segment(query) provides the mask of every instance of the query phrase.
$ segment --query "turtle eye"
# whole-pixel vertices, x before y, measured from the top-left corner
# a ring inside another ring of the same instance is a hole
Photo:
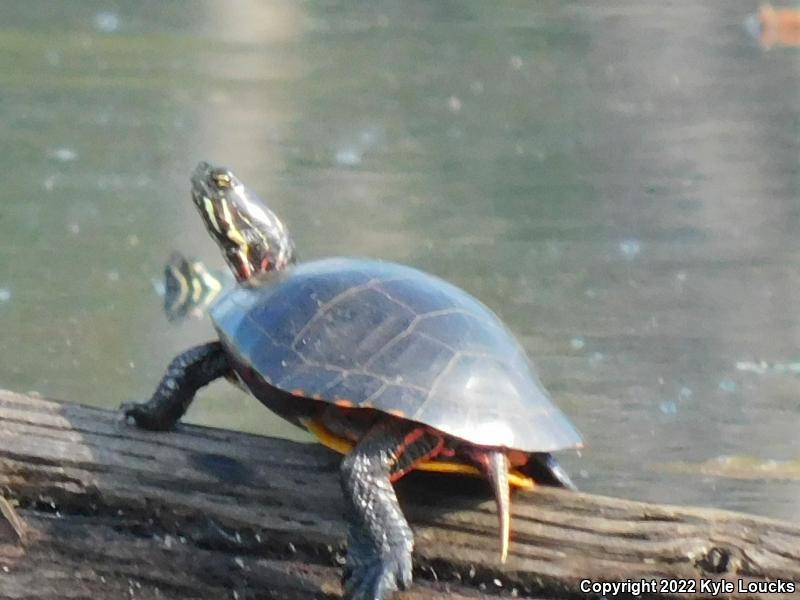
[[[212,178],[217,187],[221,189],[229,189],[232,185],[232,179],[229,173],[225,172],[220,172],[212,174]]]

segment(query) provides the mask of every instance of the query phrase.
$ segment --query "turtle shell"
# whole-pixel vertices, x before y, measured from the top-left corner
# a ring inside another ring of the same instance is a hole
[[[240,369],[253,370],[268,384],[293,395],[348,406],[374,409],[421,423],[477,445],[505,447],[530,452],[547,452],[581,445],[580,435],[548,396],[521,347],[493,312],[462,290],[434,276],[400,265],[375,260],[339,258],[310,262],[270,275],[255,285],[236,285],[221,297],[210,312],[221,340]],[[264,394],[250,386],[256,396]]]

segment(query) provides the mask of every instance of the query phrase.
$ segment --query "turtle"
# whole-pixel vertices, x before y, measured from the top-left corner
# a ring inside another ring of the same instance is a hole
[[[217,378],[229,378],[286,420],[313,433],[321,443],[344,455],[339,470],[347,527],[347,555],[343,577],[346,600],[382,600],[412,584],[413,535],[392,485],[413,470],[466,474],[487,478],[494,492],[499,522],[501,562],[507,559],[510,530],[510,488],[531,488],[537,483],[575,489],[573,482],[551,453],[583,446],[580,434],[550,398],[520,344],[491,310],[465,291],[437,277],[408,266],[366,258],[326,258],[298,264],[290,232],[274,212],[229,169],[201,162],[193,173],[191,195],[207,229],[219,247],[236,280],[209,308],[219,339],[186,350],[171,362],[153,395],[147,402],[123,404],[123,415],[143,429],[168,430],[183,416],[199,389]]]

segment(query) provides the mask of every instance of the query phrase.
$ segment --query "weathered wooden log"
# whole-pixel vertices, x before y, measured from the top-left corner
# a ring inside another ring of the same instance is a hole
[[[115,412],[0,391],[0,489],[7,500],[0,515],[0,599],[236,598],[280,598],[290,600],[338,597],[344,528],[337,472],[338,457],[321,447],[215,429],[183,426],[177,432],[150,433],[126,425]],[[416,532],[416,582],[413,590],[397,597],[409,600],[495,596],[598,597],[580,592],[582,580],[602,581],[691,579],[697,592],[671,596],[701,597],[699,582],[725,580],[800,582],[800,526],[717,510],[668,507],[545,488],[515,495],[513,506],[513,539],[507,564],[498,562],[496,515],[485,484],[463,478],[420,475],[398,484],[400,498]],[[735,591],[726,597],[758,596]]]

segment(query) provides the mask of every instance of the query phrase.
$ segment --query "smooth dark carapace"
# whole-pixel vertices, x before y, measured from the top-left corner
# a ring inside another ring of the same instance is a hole
[[[429,274],[397,264],[361,258],[335,258],[294,265],[294,247],[285,226],[231,171],[200,163],[192,179],[192,196],[210,232],[239,282],[221,295],[210,309],[220,339],[182,353],[172,362],[150,402],[124,406],[125,413],[143,427],[168,430],[183,415],[198,388],[222,376],[237,382],[277,414],[313,433],[323,444],[343,454],[341,481],[349,523],[345,591],[347,600],[382,600],[411,584],[413,538],[391,484],[414,469],[485,477],[490,483],[498,505],[501,559],[507,558],[510,530],[510,487],[531,489],[535,483],[574,487],[550,453],[582,445],[580,435],[550,399],[519,344],[490,309],[459,288]]]

